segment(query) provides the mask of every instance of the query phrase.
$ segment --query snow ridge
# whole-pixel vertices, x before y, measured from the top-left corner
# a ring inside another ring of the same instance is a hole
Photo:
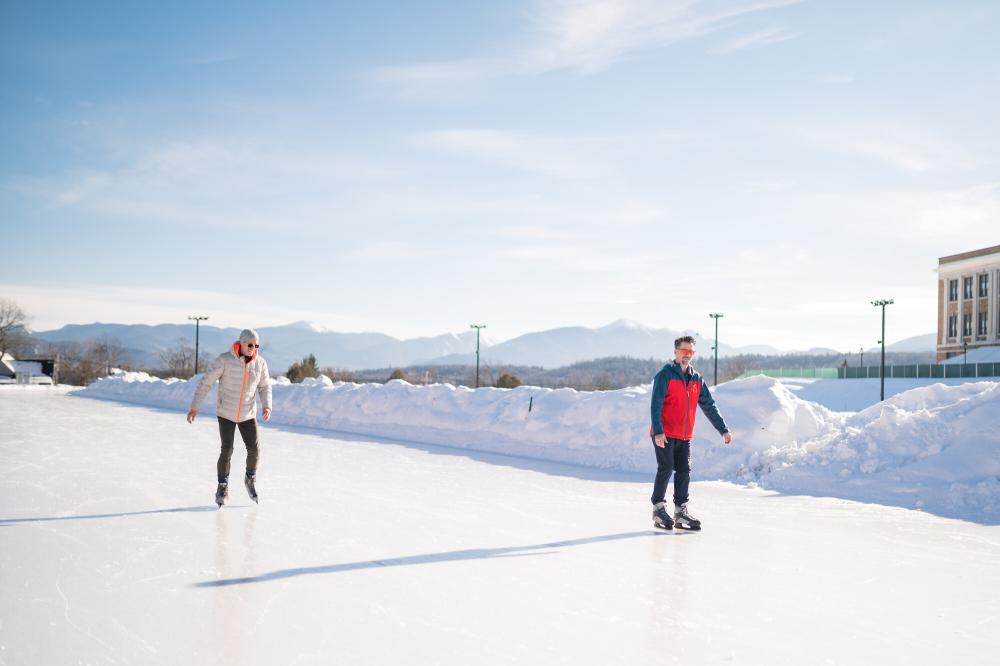
[[[692,446],[693,477],[697,480],[717,479],[761,486],[785,492],[850,498],[926,509],[943,515],[1000,521],[1000,383],[984,381],[951,386],[938,384],[912,389],[859,412],[836,412],[802,399],[775,378],[757,376],[721,385],[713,392],[736,441],[728,448],[703,417],[699,418]],[[595,393],[522,386],[515,389],[472,389],[442,384],[416,387],[398,379],[387,384],[334,383],[322,376],[293,386],[281,377],[274,383],[274,423],[300,426],[549,460],[600,468],[652,473],[656,468],[649,438],[650,404],[647,386]],[[143,373],[120,373],[75,393],[81,396],[186,410],[199,377],[190,381],[155,379]],[[202,408],[214,404],[214,389]]]

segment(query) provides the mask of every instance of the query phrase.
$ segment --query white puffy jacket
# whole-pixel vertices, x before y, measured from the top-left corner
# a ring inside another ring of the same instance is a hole
[[[197,409],[215,382],[219,382],[217,397],[217,415],[235,422],[247,421],[256,417],[256,393],[260,393],[263,408],[272,408],[272,396],[271,383],[266,362],[255,353],[249,363],[244,363],[239,353],[239,343],[235,343],[231,350],[218,356],[203,376],[195,392],[190,408]]]

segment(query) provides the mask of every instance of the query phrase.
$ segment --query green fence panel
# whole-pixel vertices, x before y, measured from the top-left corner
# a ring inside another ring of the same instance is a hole
[[[893,365],[886,366],[885,373],[887,378],[973,378],[1000,377],[1000,363],[974,363],[972,364],[927,364]],[[743,373],[739,378],[763,375],[774,378],[813,378],[836,379],[879,379],[881,366],[874,365],[865,367],[811,368],[774,368],[750,370]]]

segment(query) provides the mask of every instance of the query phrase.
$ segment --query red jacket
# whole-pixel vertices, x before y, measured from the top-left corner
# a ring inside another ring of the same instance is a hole
[[[664,366],[654,379],[651,403],[651,435],[662,434],[669,438],[688,440],[693,439],[696,411],[696,406],[700,407],[715,428],[722,434],[728,431],[708,388],[699,373],[689,366],[689,372],[684,373],[678,363],[674,362]]]

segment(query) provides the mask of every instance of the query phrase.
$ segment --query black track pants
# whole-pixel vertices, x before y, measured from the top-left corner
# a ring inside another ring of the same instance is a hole
[[[233,454],[235,430],[237,425],[247,450],[246,468],[248,475],[255,475],[259,456],[259,437],[256,419],[251,419],[237,423],[222,417],[218,417],[220,435],[221,439],[221,450],[217,465],[218,482],[227,482],[230,470],[230,462]]]
[[[666,438],[664,447],[653,445],[657,461],[657,469],[651,501],[654,505],[664,500],[671,475],[674,475],[674,503],[678,506],[687,502],[690,479],[690,441],[670,438]]]

